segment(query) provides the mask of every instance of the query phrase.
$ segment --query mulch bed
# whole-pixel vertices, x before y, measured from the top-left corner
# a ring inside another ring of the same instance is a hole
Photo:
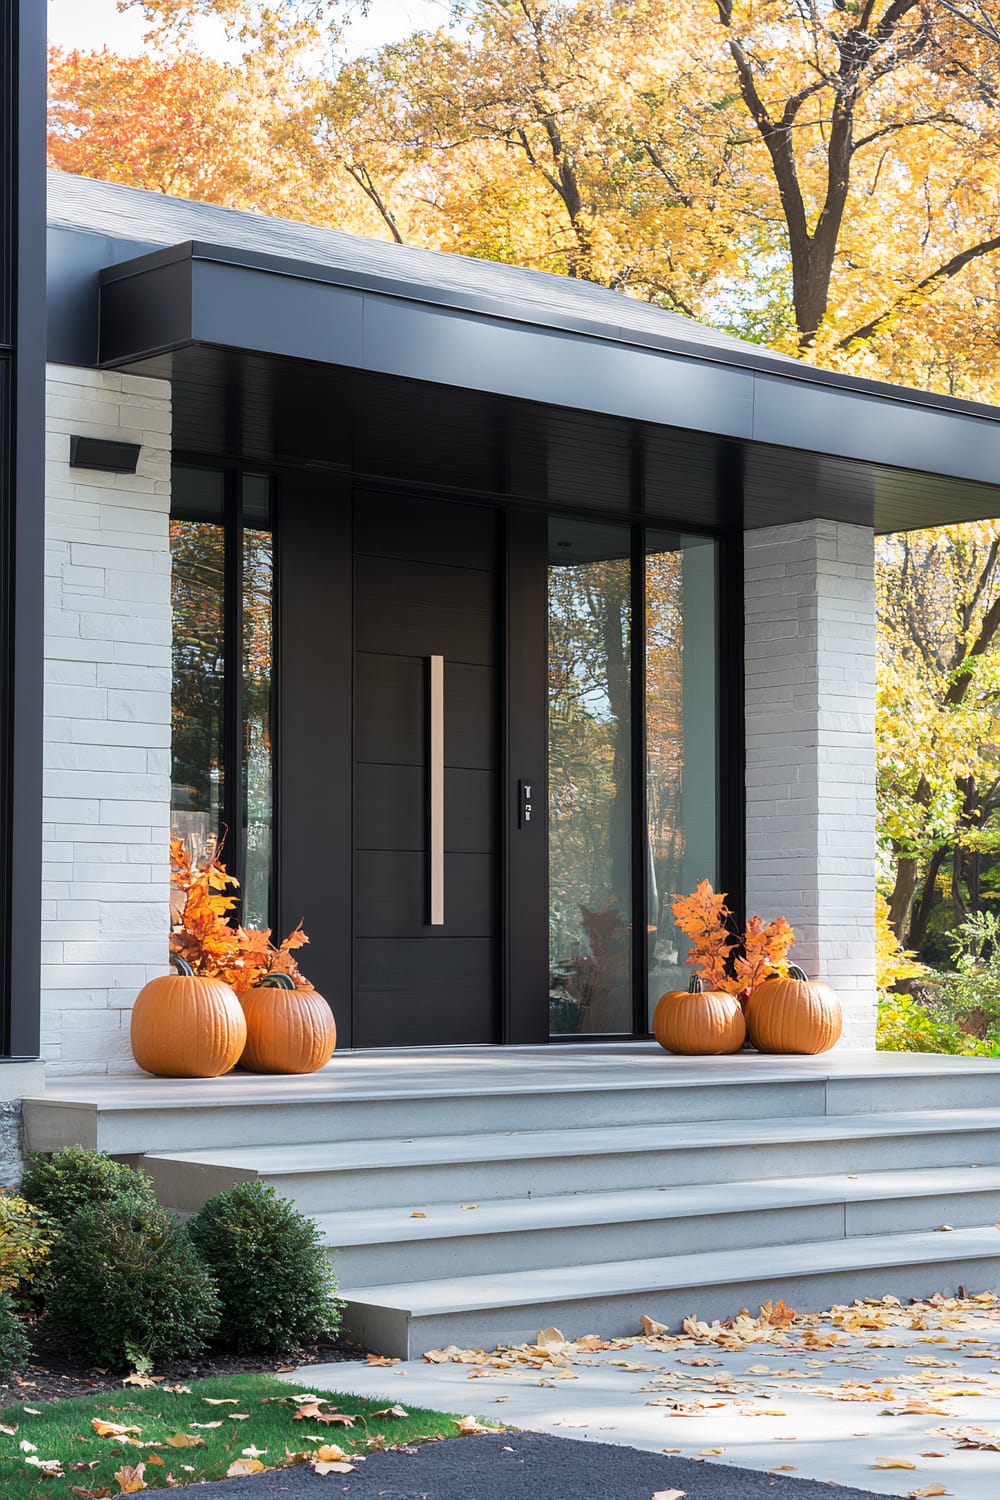
[[[0,1406],[25,1403],[34,1405],[107,1391],[121,1391],[123,1374],[73,1362],[52,1348],[41,1323],[31,1314],[22,1321],[32,1349],[31,1362],[6,1385],[0,1385]],[[368,1351],[347,1340],[335,1340],[297,1348],[281,1358],[257,1355],[242,1357],[223,1351],[209,1351],[195,1360],[180,1360],[156,1368],[156,1376],[171,1384],[238,1374],[287,1372],[309,1364],[363,1360]]]

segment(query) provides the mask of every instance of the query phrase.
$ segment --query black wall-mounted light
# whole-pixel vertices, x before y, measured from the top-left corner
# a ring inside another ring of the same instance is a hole
[[[119,441],[105,440],[72,434],[70,442],[70,467],[82,468],[114,473],[135,473],[142,445]]]

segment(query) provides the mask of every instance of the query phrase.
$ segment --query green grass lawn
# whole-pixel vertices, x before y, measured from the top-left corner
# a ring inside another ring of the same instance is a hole
[[[381,1448],[414,1445],[428,1439],[460,1435],[457,1417],[407,1406],[404,1415],[395,1415],[389,1403],[319,1392],[304,1373],[302,1384],[288,1385],[269,1376],[239,1376],[192,1382],[191,1387],[137,1389],[131,1387],[33,1408],[30,1399],[0,1411],[0,1495],[5,1500],[102,1500],[129,1491],[130,1476],[120,1472],[142,1465],[141,1483],[149,1490],[224,1478],[234,1463],[258,1463],[267,1468],[310,1462],[361,1462],[364,1455]],[[98,1435],[93,1419],[131,1430],[126,1434]],[[29,1460],[58,1461],[59,1473],[47,1473]],[[316,1404],[294,1399],[307,1394],[320,1397]],[[315,1410],[297,1420],[299,1408],[313,1405]],[[344,1457],[320,1449],[341,1449]],[[352,1418],[353,1422],[322,1419]]]

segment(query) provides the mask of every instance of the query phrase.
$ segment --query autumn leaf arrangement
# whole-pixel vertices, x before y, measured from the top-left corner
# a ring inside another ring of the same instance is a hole
[[[216,850],[200,863],[192,862],[183,838],[171,838],[171,881],[172,885],[170,951],[186,962],[197,976],[222,979],[239,997],[255,987],[264,976],[286,974],[298,989],[308,985],[297,964],[295,952],[309,941],[300,924],[277,945],[271,941],[271,930],[235,924],[228,917],[237,904],[238,881],[220,860]]]
[[[747,1040],[757,1052],[776,1054],[814,1054],[830,1050],[842,1036],[844,1007],[830,986],[809,978],[801,968],[786,959],[795,935],[783,916],[766,923],[754,915],[739,934],[724,894],[716,894],[708,880],[702,880],[690,896],[676,898],[672,908],[678,927],[691,939],[686,963],[697,971],[687,991],[667,991],[658,1001],[651,1020],[654,1037],[666,1051],[690,1055],[724,1055],[738,1052]]]
[[[673,900],[672,908],[676,924],[691,942],[685,963],[699,971],[699,977],[707,990],[729,994],[738,999],[744,1010],[752,995],[769,976],[788,973],[787,954],[794,941],[794,931],[782,916],[766,923],[758,916],[751,917],[741,935],[737,930],[731,909],[726,906],[726,893],[715,893],[708,879],[699,881],[693,894]]]

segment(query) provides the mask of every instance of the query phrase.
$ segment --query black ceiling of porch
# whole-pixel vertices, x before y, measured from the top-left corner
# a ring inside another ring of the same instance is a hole
[[[983,484],[562,408],[385,375],[202,345],[189,346],[119,367],[173,380],[174,450],[187,454],[236,459],[263,466],[306,465],[352,472],[360,476],[471,495],[501,496],[558,507],[647,516],[697,528],[733,525],[754,528],[818,516],[873,526],[881,533],[939,524],[943,510],[955,521],[1000,511],[1000,492]],[[740,472],[745,510],[740,516]]]

